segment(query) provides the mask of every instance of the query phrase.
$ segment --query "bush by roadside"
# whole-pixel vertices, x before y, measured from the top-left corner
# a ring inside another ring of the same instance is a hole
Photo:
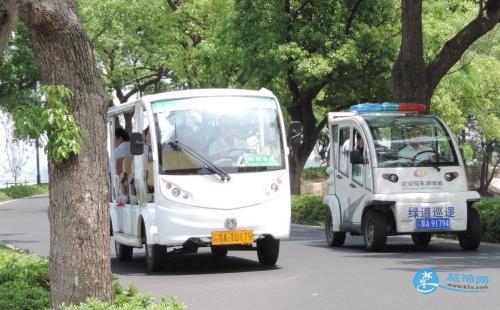
[[[39,185],[21,185],[13,186],[6,188],[0,189],[0,201],[4,201],[13,199],[17,199],[31,196],[36,195],[44,194],[48,193],[48,184],[41,184]]]
[[[482,198],[480,202],[476,203],[474,206],[478,209],[480,213],[482,233],[482,241],[487,242],[491,242],[500,243],[500,198]]]
[[[292,223],[311,225],[323,225],[327,214],[328,210],[327,206],[322,203],[322,197],[318,196],[310,195],[292,195]]]
[[[14,309],[27,310],[48,309],[50,305],[50,291],[48,271],[48,260],[37,256],[18,252],[8,248],[4,244],[0,243],[0,309]],[[132,286],[125,289],[121,286],[115,277],[113,284],[113,296],[114,298],[112,303],[106,303],[92,298],[79,305],[69,306],[63,307],[63,309],[72,310],[138,310],[142,309],[157,310],[179,310],[184,309],[184,305],[173,298],[166,298],[156,305],[154,296],[139,294],[137,289]]]
[[[48,265],[48,261],[33,255],[19,253],[8,248],[4,245],[0,243],[0,309],[45,309],[49,307],[49,301],[50,297],[49,290]]]
[[[310,183],[322,182],[326,180],[328,177],[326,170],[327,167],[317,167],[313,168],[308,168],[304,169],[301,177],[301,181],[303,184]]]

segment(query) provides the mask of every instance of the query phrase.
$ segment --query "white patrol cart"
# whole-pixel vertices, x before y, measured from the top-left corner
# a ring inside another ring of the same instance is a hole
[[[457,233],[460,245],[465,250],[474,250],[479,246],[481,236],[480,219],[477,211],[472,205],[481,198],[477,192],[467,190],[467,182],[462,158],[453,135],[444,123],[437,117],[423,113],[426,107],[419,104],[362,104],[351,107],[351,112],[328,113],[328,122],[330,137],[330,159],[328,171],[329,192],[324,201],[330,211],[326,221],[325,230],[328,244],[333,247],[343,246],[347,232],[356,235],[363,235],[366,248],[375,251],[385,248],[387,236],[394,235],[410,234],[414,243],[421,246],[429,245],[433,233]]]
[[[289,237],[291,212],[288,157],[289,151],[282,113],[276,97],[268,90],[205,89],[168,92],[143,97],[134,102],[110,108],[108,115],[108,140],[111,182],[110,217],[117,257],[121,261],[132,260],[133,248],[145,247],[147,268],[152,272],[161,268],[168,250],[181,252],[196,252],[199,247],[210,247],[214,256],[223,257],[231,250],[256,250],[259,262],[264,265],[274,265],[278,259],[280,239]],[[301,123],[291,122],[289,131],[293,136],[289,141],[292,145],[300,141]],[[130,142],[122,142],[114,137],[115,128],[124,126],[130,136]],[[124,156],[116,151],[129,143],[130,153]]]

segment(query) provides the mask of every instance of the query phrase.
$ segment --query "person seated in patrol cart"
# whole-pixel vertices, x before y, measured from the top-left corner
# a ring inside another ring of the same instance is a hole
[[[398,156],[403,159],[418,161],[433,160],[433,155],[434,151],[430,146],[423,144],[424,138],[424,134],[421,129],[417,128],[413,128],[415,129],[408,131],[408,145],[399,151]]]

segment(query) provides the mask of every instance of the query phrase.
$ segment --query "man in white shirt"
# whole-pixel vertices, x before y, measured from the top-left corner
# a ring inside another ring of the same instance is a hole
[[[399,151],[398,155],[400,158],[407,159],[417,161],[431,160],[435,157],[433,156],[434,152],[432,148],[426,145],[422,145],[423,139],[423,133],[419,129],[415,129],[409,132],[409,144],[405,147]],[[419,154],[415,159],[414,158],[415,154]]]
[[[123,128],[119,127],[115,129],[115,139],[114,144],[115,148],[113,152],[114,156],[114,159],[117,160],[118,158],[127,156],[131,154],[130,151],[130,145],[128,133],[127,133]]]
[[[209,147],[209,158],[212,160],[217,160],[234,156],[232,155],[233,151],[240,151],[240,152],[249,148],[248,144],[242,140],[237,137],[235,125],[231,126],[232,125],[228,123],[221,126],[221,136],[211,143]]]

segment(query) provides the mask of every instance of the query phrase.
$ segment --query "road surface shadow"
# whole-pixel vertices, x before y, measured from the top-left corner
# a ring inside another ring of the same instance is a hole
[[[437,239],[433,239],[428,247],[421,247],[415,246],[409,237],[388,237],[388,243],[384,250],[377,252],[370,252],[365,249],[363,242],[362,237],[348,237],[344,246],[332,248],[327,245],[325,240],[321,241],[313,241],[309,242],[309,246],[324,248],[328,251],[345,254],[344,258],[364,258],[372,260],[379,259],[399,260],[398,264],[393,268],[385,268],[388,270],[406,270],[414,271],[424,267],[431,267],[437,271],[445,272],[449,271],[466,270],[490,268],[500,269],[500,247],[483,244],[475,251],[463,251],[457,241],[448,241]]]
[[[292,229],[291,230],[289,239],[283,241],[308,241],[319,240],[324,239],[325,235],[324,233],[324,229],[319,227],[315,227],[299,225],[292,225]]]
[[[162,270],[150,275],[191,275],[214,274],[234,273],[267,271],[281,269],[278,267],[266,267],[259,264],[256,254],[255,260],[232,256],[230,251],[227,257],[223,258],[214,257],[211,253],[179,254],[169,254],[164,262]],[[148,273],[146,266],[144,251],[141,253],[135,253],[132,262],[119,262],[116,257],[112,258],[111,264],[113,273],[122,275],[141,274]]]
[[[370,252],[365,249],[362,236],[348,236],[345,244],[341,247],[329,247],[326,243],[323,228],[294,225],[289,241],[304,243],[308,246],[323,248],[328,251],[345,254],[345,258],[387,259],[393,260],[396,259],[401,262],[393,268],[387,268],[390,270],[415,270],[425,266],[431,267],[438,271],[447,271],[490,268],[500,268],[500,247],[488,244],[481,244],[478,250],[474,251],[463,251],[457,241],[438,239],[434,237],[428,247],[419,247],[414,245],[409,236],[394,236],[388,237],[387,247],[382,251],[378,252]]]

